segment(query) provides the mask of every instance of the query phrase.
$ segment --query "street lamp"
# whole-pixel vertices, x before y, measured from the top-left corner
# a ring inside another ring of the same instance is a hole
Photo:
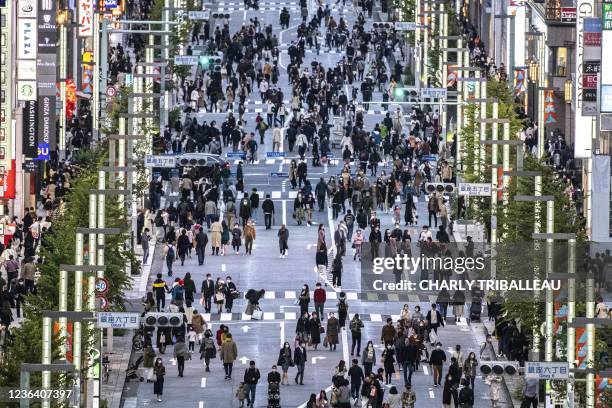
[[[530,78],[533,82],[537,82],[538,81],[539,67],[539,62],[536,60],[531,60],[529,64],[529,74]]]
[[[564,95],[565,103],[567,104],[571,104],[573,95],[572,93],[573,87],[573,82],[569,79],[568,78],[565,82],[564,87]]]

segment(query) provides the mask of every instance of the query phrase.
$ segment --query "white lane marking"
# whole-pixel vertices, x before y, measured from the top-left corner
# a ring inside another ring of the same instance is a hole
[[[271,196],[272,199],[280,199],[282,194],[281,191],[272,191]]]
[[[289,199],[295,199],[297,196],[298,192],[296,191],[289,191],[289,194],[288,192]]]
[[[296,297],[296,293],[293,291],[285,291],[285,299],[295,299]]]
[[[204,408],[204,401],[199,401],[199,406],[197,407],[201,408]]]
[[[285,312],[285,320],[297,320],[297,314],[294,312]]]
[[[370,317],[372,322],[382,322],[382,316],[379,314],[371,314]]]
[[[285,322],[283,321],[284,322],[280,322],[280,344],[281,348],[283,347],[285,340]]]
[[[424,375],[428,376],[429,374],[428,366],[426,364],[422,364]]]
[[[232,319],[232,313],[221,313],[220,317],[220,321],[231,321]]]
[[[345,362],[346,362],[350,361],[349,350],[348,336],[346,328],[341,328],[341,338],[343,350],[343,357]]]
[[[356,292],[347,292],[347,300],[357,300],[358,298],[358,293]]]
[[[264,299],[275,299],[275,292],[271,291],[269,292],[265,292],[264,297]]]
[[[432,400],[433,398],[434,400],[435,396],[433,389],[429,388],[429,396]]]
[[[282,200],[282,222],[285,226],[287,223],[287,209],[286,200]]]
[[[222,272],[226,272],[227,269],[226,264],[222,264],[221,267]]]
[[[204,376],[201,380],[201,388],[205,388],[206,386],[206,379]]]
[[[264,312],[263,315],[263,320],[274,320],[275,318],[275,313],[273,312]]]

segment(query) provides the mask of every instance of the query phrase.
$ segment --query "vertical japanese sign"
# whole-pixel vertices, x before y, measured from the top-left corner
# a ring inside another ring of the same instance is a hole
[[[590,158],[592,153],[593,122],[591,117],[583,115],[584,88],[582,83],[584,70],[584,62],[583,60],[585,47],[584,40],[585,28],[586,20],[594,17],[594,11],[595,4],[594,0],[577,0],[576,5],[577,12],[576,21],[576,52],[575,89],[574,100],[575,116],[574,133],[575,137],[574,150],[574,156],[577,158]]]
[[[49,149],[55,149],[56,117],[57,57],[57,45],[58,39],[56,22],[56,4],[54,0],[38,0],[38,57],[37,61],[38,81],[38,141],[37,148],[39,152],[37,158],[43,160],[49,160]]]
[[[78,22],[79,20],[78,35],[81,37],[91,37],[93,34],[93,24],[94,2],[93,0],[78,0]]]

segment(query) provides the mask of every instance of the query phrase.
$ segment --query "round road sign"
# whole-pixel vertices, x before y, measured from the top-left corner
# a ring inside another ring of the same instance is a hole
[[[109,289],[109,283],[107,279],[101,277],[96,279],[95,288],[95,290],[98,295],[104,295]]]
[[[103,296],[97,296],[98,301],[99,299],[100,305],[100,309],[104,311],[108,310],[109,304],[108,300]]]
[[[114,97],[116,95],[117,89],[113,86],[108,86],[106,89],[106,96],[110,98]]]

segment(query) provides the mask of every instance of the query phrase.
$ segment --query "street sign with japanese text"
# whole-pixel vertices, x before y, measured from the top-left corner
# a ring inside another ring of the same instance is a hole
[[[395,22],[395,30],[400,31],[415,31],[416,29],[416,22]]]
[[[181,56],[175,56],[174,59],[174,64],[177,65],[189,65],[194,66],[198,64],[198,57],[196,56],[189,56],[183,55]]]
[[[173,168],[176,167],[176,156],[170,155],[147,155],[145,158],[145,167]]]
[[[569,375],[569,364],[566,362],[533,362],[527,361],[525,364],[525,379],[533,378],[541,380],[549,380],[553,379],[557,380],[568,379]]]
[[[208,20],[210,17],[210,11],[208,10],[205,10],[201,11],[189,11],[188,16],[190,20]]]
[[[140,313],[122,312],[97,312],[97,321],[96,328],[114,328],[131,329],[135,329],[140,327]]]
[[[459,183],[458,192],[459,195],[468,196],[479,196],[486,197],[491,196],[491,184],[483,183]]]
[[[421,88],[420,93],[421,98],[447,99],[447,89],[445,88]]]
[[[577,17],[576,7],[561,7],[561,12],[560,21],[564,23],[576,23],[576,15]]]
[[[271,152],[266,152],[266,155],[268,158],[283,157],[285,156],[285,152],[282,152],[275,151]]]

